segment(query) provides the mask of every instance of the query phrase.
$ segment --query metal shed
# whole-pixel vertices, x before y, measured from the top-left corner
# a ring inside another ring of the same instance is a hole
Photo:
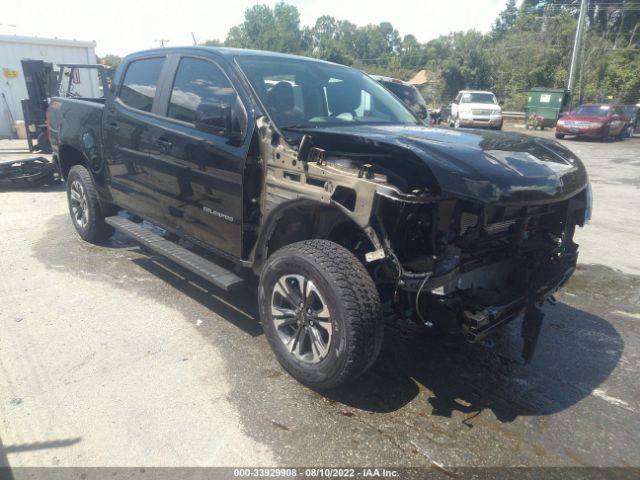
[[[95,41],[82,41],[8,35],[0,35],[0,138],[12,138],[15,134],[15,121],[24,120],[20,101],[28,96],[24,76],[21,65],[21,60],[26,59],[41,60],[55,64],[66,63],[96,64]]]

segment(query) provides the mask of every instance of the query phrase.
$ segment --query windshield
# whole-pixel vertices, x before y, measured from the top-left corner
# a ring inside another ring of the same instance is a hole
[[[571,115],[578,116],[604,117],[607,117],[609,113],[609,106],[589,105],[583,105],[576,108]]]
[[[254,56],[236,57],[236,61],[250,82],[272,119],[282,128],[377,124],[420,124],[415,116],[393,95],[378,83],[361,72],[350,68],[311,60]]]
[[[464,93],[460,99],[460,103],[469,103],[492,104],[496,104],[498,103],[495,97],[492,93]]]

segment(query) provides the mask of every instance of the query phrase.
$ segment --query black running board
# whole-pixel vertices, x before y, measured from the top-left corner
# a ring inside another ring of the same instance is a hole
[[[232,272],[172,242],[132,221],[120,216],[105,217],[106,223],[121,232],[153,251],[164,256],[188,270],[196,274],[222,289],[229,291],[235,286],[243,282],[243,279]]]

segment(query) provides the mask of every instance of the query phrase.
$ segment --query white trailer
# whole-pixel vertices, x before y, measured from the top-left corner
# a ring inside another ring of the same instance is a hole
[[[20,61],[24,59],[40,60],[57,64],[96,64],[95,41],[82,41],[6,35],[0,35],[0,138],[11,138],[15,136],[15,122],[23,120],[21,101],[27,97],[26,85]]]

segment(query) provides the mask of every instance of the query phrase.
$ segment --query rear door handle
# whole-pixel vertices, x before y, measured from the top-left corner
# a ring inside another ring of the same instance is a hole
[[[118,132],[120,129],[119,124],[116,122],[111,122],[107,124],[108,128],[116,132]]]
[[[167,140],[161,137],[157,139],[156,138],[156,142],[159,146],[162,151],[166,152],[170,151],[173,146],[173,144],[171,141]]]

